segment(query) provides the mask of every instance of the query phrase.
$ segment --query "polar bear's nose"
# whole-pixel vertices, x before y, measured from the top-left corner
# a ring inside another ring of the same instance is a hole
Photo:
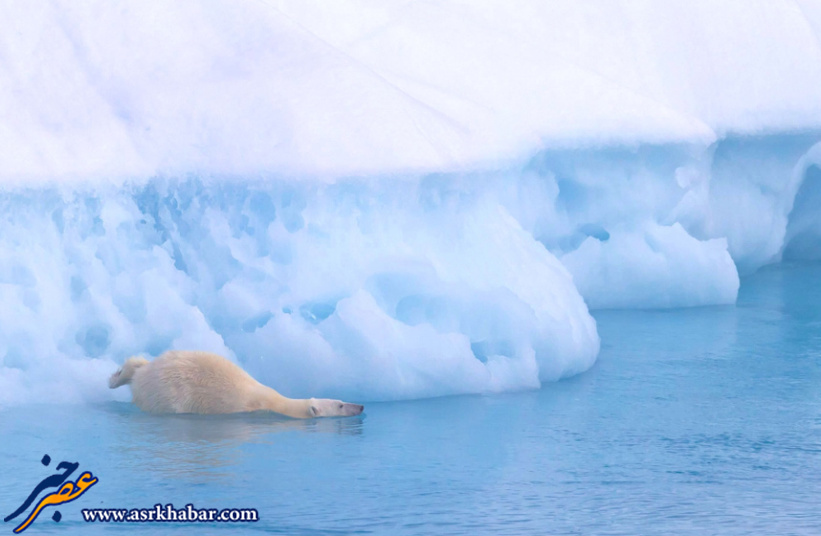
[[[344,414],[349,416],[353,416],[361,414],[363,412],[364,406],[362,405],[348,403],[344,403]]]

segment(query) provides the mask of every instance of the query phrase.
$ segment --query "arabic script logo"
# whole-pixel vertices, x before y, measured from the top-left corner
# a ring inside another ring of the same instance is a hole
[[[48,488],[59,488],[54,492],[43,496],[25,520],[12,531],[16,533],[20,533],[27,529],[44,508],[70,502],[77,499],[99,480],[89,472],[83,472],[74,482],[65,480],[79,467],[79,463],[71,463],[63,461],[57,465],[57,471],[64,470],[64,472],[48,476],[38,483],[23,503],[12,513],[3,519],[5,523],[17,517],[31,505],[42,491]],[[40,462],[45,466],[49,466],[51,459],[46,453]],[[51,518],[56,522],[60,522],[62,516],[59,511],[55,511]]]

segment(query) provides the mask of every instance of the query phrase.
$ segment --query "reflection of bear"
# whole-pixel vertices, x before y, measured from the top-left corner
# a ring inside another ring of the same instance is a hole
[[[364,406],[327,399],[289,399],[270,388],[261,384],[235,364],[216,354],[194,351],[168,351],[152,362],[136,357],[129,358],[120,369],[109,378],[109,385],[111,389],[131,383],[133,402],[143,410],[152,413],[187,413],[218,414],[244,412],[261,410],[270,411],[296,418],[303,418],[360,415]]]

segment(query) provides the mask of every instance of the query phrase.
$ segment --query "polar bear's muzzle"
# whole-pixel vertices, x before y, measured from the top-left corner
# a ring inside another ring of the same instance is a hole
[[[353,416],[360,415],[364,409],[363,405],[348,403],[343,403],[342,416]]]
[[[309,417],[343,417],[360,415],[363,412],[364,406],[357,404],[343,402],[339,400],[327,399],[310,399]]]

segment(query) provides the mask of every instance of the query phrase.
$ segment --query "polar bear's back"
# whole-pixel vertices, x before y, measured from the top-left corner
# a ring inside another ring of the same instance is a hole
[[[259,386],[258,382],[239,367],[221,356],[205,352],[183,351],[169,351],[144,366],[136,370],[131,384],[134,403],[143,410],[152,413],[229,413],[247,411]]]

